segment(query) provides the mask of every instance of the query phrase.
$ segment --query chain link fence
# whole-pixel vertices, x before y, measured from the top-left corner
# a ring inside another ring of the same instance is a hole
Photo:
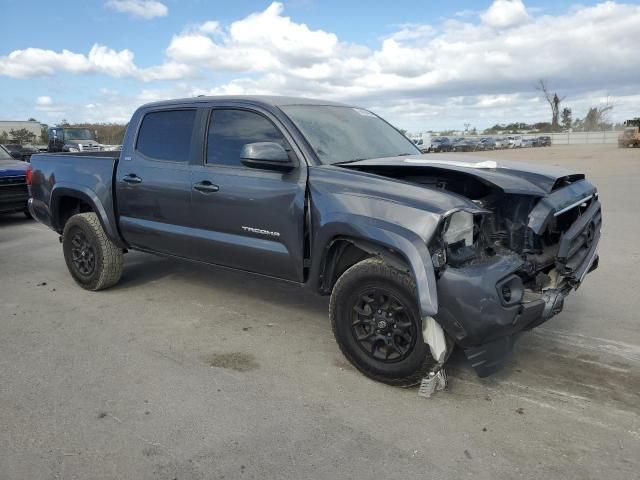
[[[609,130],[605,130],[601,131],[581,132],[544,133],[530,134],[523,134],[522,138],[533,138],[541,136],[547,136],[551,137],[553,146],[554,145],[587,144],[617,144],[618,137],[621,131]]]

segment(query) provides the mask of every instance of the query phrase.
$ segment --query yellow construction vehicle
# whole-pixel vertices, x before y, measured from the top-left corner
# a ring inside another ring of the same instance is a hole
[[[618,146],[622,148],[627,147],[640,147],[640,119],[637,118],[633,120],[628,120],[624,122],[626,128],[622,132],[618,137]]]

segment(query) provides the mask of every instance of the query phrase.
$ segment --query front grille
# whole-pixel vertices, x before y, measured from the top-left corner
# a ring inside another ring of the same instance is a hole
[[[573,223],[564,233],[561,238],[556,259],[561,269],[561,273],[566,276],[573,279],[578,280],[582,277],[583,270],[589,267],[587,264],[596,248],[599,240],[602,221],[601,208],[601,204],[597,199],[593,199],[588,207]]]
[[[26,187],[26,176],[22,175],[18,175],[20,176],[8,176],[0,177],[0,187],[19,185],[25,185]]]
[[[100,151],[100,146],[96,145],[80,145],[82,151],[89,151],[87,152],[96,151]]]

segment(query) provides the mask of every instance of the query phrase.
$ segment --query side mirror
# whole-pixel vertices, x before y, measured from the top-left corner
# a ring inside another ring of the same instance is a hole
[[[295,166],[285,149],[280,144],[273,142],[254,142],[256,143],[245,144],[242,149],[240,154],[242,163],[247,167],[279,171],[291,171]]]

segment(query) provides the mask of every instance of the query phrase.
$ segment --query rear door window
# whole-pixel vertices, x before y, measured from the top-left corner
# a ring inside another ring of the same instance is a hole
[[[196,112],[195,109],[185,110],[171,110],[151,112],[145,115],[138,133],[136,148],[140,153],[154,160],[177,162],[189,162]]]

